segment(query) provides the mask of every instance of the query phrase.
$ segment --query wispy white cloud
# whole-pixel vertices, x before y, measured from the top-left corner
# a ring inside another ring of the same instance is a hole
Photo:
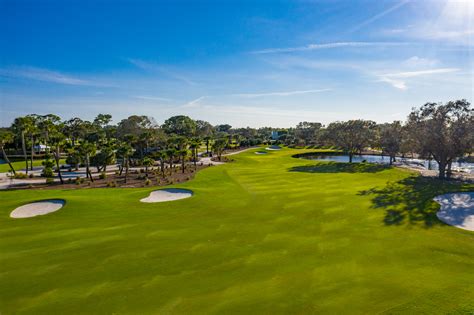
[[[383,76],[393,77],[400,78],[409,78],[419,76],[435,74],[441,74],[446,73],[457,72],[461,69],[455,68],[437,68],[439,69],[434,69],[415,71],[401,72],[384,74]]]
[[[438,64],[439,60],[436,59],[424,58],[416,56],[412,56],[404,61],[403,65],[411,68],[424,67],[432,67]]]
[[[101,85],[91,81],[81,79],[55,71],[47,69],[25,66],[20,67],[12,67],[0,69],[0,76],[33,80],[68,85],[91,86],[96,86]]]
[[[275,96],[289,96],[296,95],[313,93],[317,93],[331,91],[331,89],[314,89],[310,90],[303,90],[289,91],[279,92],[259,93],[249,93],[231,94],[231,96],[243,97],[252,98],[256,97]]]
[[[395,88],[402,90],[406,90],[407,88],[407,86],[405,82],[401,80],[398,80],[388,77],[381,76],[379,79],[379,82],[383,82],[387,83],[391,85]]]
[[[257,54],[287,53],[294,52],[308,51],[324,49],[347,48],[368,47],[372,47],[397,46],[406,45],[411,43],[403,42],[355,42],[337,42],[318,44],[311,44],[304,46],[293,47],[279,48],[272,48],[260,50],[253,51],[250,53]]]
[[[156,101],[172,101],[172,99],[168,98],[159,97],[153,96],[145,96],[139,95],[137,96],[133,96],[133,98],[145,100]]]
[[[203,100],[209,96],[202,96],[200,97],[195,99],[188,102],[183,105],[182,106],[182,107],[187,108],[197,107],[201,102]]]
[[[434,69],[414,71],[401,72],[393,73],[389,73],[378,75],[379,79],[378,81],[387,83],[391,85],[395,88],[402,90],[406,90],[407,88],[406,79],[422,76],[440,74],[453,73],[461,70],[457,68],[437,68],[439,69]]]
[[[388,14],[399,9],[405,5],[410,1],[408,0],[403,0],[387,9],[375,15],[359,24],[352,28],[349,32],[354,32],[382,18]]]
[[[158,72],[163,74],[166,76],[176,80],[181,81],[190,85],[197,85],[196,81],[191,80],[185,76],[175,71],[170,70],[165,66],[150,62],[138,59],[129,58],[128,61],[129,62],[133,65],[145,71],[150,72]]]

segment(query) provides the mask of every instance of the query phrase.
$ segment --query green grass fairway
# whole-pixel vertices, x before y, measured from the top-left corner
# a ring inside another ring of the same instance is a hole
[[[449,191],[474,190],[473,186],[424,180],[407,171],[360,165],[354,167],[292,158],[293,154],[307,151],[285,149],[262,155],[253,154],[256,149],[232,157],[235,162],[202,170],[193,181],[173,186],[194,190],[194,197],[167,203],[145,204],[138,202],[154,188],[134,189],[33,190],[0,192],[0,311],[1,315],[26,313],[35,314],[229,314],[346,314],[406,313],[413,314],[472,314],[474,310],[474,233],[445,225],[436,219],[437,204],[430,198]],[[9,219],[9,212],[26,202],[48,198],[64,198],[67,202],[64,208],[49,215],[27,219]]]
[[[21,171],[25,169],[25,161],[16,161],[11,163],[15,171]],[[0,173],[3,173],[11,171],[10,170],[9,164],[5,163],[4,164],[0,164]],[[43,160],[33,160],[33,167],[42,165]],[[60,163],[65,163],[65,160],[61,158]],[[30,163],[30,161],[27,162]]]

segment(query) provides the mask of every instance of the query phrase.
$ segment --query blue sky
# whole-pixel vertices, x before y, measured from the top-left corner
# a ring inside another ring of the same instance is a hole
[[[184,114],[216,124],[228,123],[236,127],[258,127],[263,126],[288,127],[304,120],[326,122],[357,118],[371,119],[380,122],[405,119],[411,108],[429,101],[445,101],[463,98],[473,101],[474,3],[469,0],[381,0],[261,1],[47,1],[0,0],[0,126],[8,126],[15,117],[31,113],[55,113],[64,118],[79,117],[90,120],[99,113],[111,113],[116,121],[133,114],[153,116],[159,124],[172,115]]]

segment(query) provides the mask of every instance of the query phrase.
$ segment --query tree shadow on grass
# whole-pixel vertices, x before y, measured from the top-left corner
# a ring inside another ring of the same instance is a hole
[[[289,169],[290,172],[296,172],[319,173],[374,173],[382,171],[390,167],[391,166],[381,164],[369,163],[349,163],[327,162],[320,162],[320,163],[301,166],[296,166]]]
[[[383,188],[375,188],[359,192],[359,195],[372,195],[372,207],[375,209],[384,209],[386,213],[383,221],[385,225],[400,225],[406,223],[413,225],[417,225],[421,224],[428,228],[437,225],[445,225],[435,216],[440,206],[432,200],[435,196],[451,192],[467,191],[469,189],[468,185],[460,182],[448,181],[444,181],[432,178],[419,176],[412,176],[397,182],[390,182]]]

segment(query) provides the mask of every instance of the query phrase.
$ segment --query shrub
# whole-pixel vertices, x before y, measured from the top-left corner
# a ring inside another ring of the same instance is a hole
[[[32,173],[30,173],[29,176],[29,178],[34,178],[34,174]]]
[[[28,177],[25,173],[23,173],[17,172],[14,177],[16,179],[24,179]]]
[[[106,179],[107,178],[107,174],[105,172],[101,172],[103,173],[99,174],[99,179]]]
[[[145,185],[148,186],[151,184],[151,180],[149,179],[148,178],[145,182]]]
[[[51,184],[54,183],[54,179],[50,177],[48,177],[47,179],[46,177],[46,182],[47,184]]]

